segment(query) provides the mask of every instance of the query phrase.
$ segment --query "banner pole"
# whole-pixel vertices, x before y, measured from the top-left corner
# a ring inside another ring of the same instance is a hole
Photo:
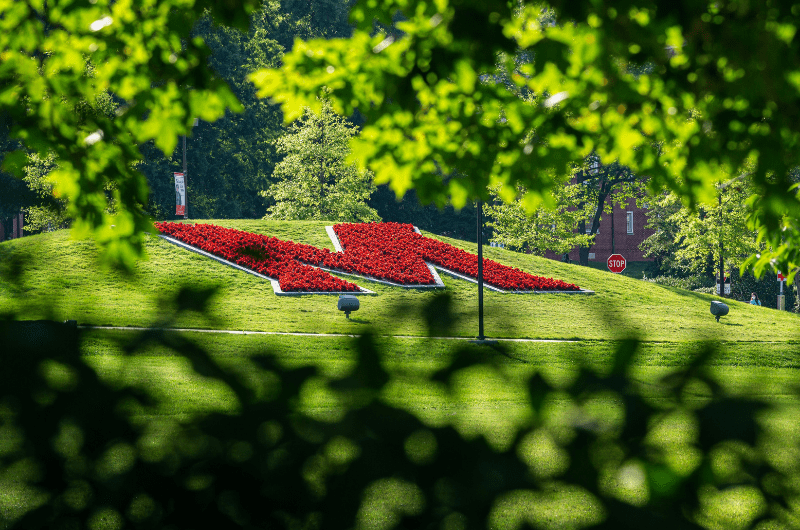
[[[183,164],[184,186],[185,199],[184,208],[184,219],[188,219],[188,184],[187,161],[186,135],[183,135]]]

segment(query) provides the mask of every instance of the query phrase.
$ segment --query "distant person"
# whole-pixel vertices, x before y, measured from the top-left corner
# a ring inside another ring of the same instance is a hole
[[[761,306],[761,302],[756,293],[751,293],[750,305],[754,305]]]

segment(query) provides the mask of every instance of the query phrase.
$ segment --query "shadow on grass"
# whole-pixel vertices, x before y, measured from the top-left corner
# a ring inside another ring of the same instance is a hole
[[[365,324],[363,325],[371,324],[371,321],[366,319],[358,318],[352,318],[352,317],[347,320],[351,322],[358,324]]]
[[[317,366],[288,367],[268,351],[248,358],[248,366],[222,363],[186,334],[148,330],[117,344],[131,367],[154,344],[190,365],[196,394],[222,388],[235,404],[228,411],[183,415],[180,404],[155,391],[152,376],[105,380],[86,364],[77,326],[52,322],[16,322],[8,318],[0,323],[0,343],[7,346],[0,356],[0,413],[3,442],[0,446],[0,468],[15,471],[0,477],[0,529],[73,527],[146,528],[477,528],[568,527],[660,530],[791,525],[800,471],[792,443],[774,459],[785,443],[757,420],[771,405],[761,401],[731,396],[705,368],[717,347],[707,343],[686,363],[644,391],[631,374],[641,345],[634,337],[616,341],[609,369],[599,373],[576,361],[574,376],[554,383],[535,371],[516,378],[508,369],[510,356],[503,345],[473,345],[453,340],[450,362],[431,374],[387,369],[388,352],[368,332],[352,340],[350,353],[357,359],[348,372],[326,376]],[[166,327],[186,312],[205,312],[215,293],[184,286],[167,304],[158,325]],[[422,312],[431,336],[447,333],[455,321],[447,294],[436,297]],[[731,489],[751,492],[748,497],[708,497]],[[626,329],[611,312],[606,324],[615,329]]]
[[[696,299],[705,303],[709,303],[713,300],[718,300],[724,303],[735,302],[747,303],[750,300],[743,301],[735,300],[725,297],[720,297],[718,295],[696,292],[672,286],[663,285],[651,282],[651,285],[663,289],[680,296]]]

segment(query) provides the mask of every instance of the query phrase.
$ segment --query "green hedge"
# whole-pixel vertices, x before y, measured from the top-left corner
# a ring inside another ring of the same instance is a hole
[[[681,277],[671,276],[660,276],[651,278],[645,277],[644,280],[661,285],[689,290],[698,290],[702,288],[714,288],[714,279],[704,275],[696,275],[692,276]]]

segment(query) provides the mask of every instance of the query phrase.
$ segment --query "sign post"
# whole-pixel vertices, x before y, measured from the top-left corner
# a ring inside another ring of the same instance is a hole
[[[607,266],[609,271],[616,274],[622,273],[626,267],[626,259],[622,255],[618,254],[612,254],[607,260]]]
[[[723,281],[724,287],[724,292],[723,290],[724,295],[731,295],[731,273],[729,270]],[[720,279],[718,274],[716,280],[716,294],[721,295],[720,290]]]
[[[777,300],[777,309],[782,311],[785,310],[785,297],[783,288],[784,284],[785,278],[781,272],[777,272],[777,279],[779,283],[780,287],[779,294]]]

